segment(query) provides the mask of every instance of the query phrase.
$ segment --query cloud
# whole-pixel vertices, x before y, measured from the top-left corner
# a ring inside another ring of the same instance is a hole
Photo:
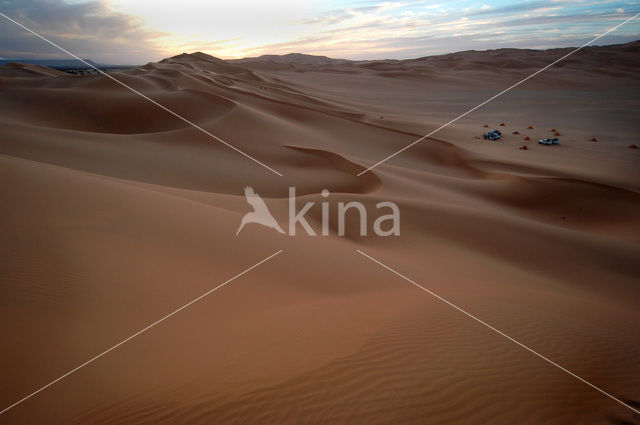
[[[621,14],[618,10],[621,2],[615,0],[595,1],[583,0],[571,3],[551,0],[529,0],[516,3],[491,2],[487,4],[463,2],[441,8],[427,7],[423,4],[417,7],[416,3],[398,4],[393,8],[383,8],[378,5],[356,8],[337,9],[300,23],[314,29],[309,36],[280,43],[265,44],[245,51],[245,55],[257,55],[265,53],[286,53],[292,51],[352,59],[408,58],[461,50],[509,47],[538,48],[564,47],[581,45],[625,19],[633,15],[631,11]],[[627,26],[600,40],[600,44],[632,41],[640,38],[637,24]]]
[[[156,41],[167,34],[145,28],[141,20],[133,16],[112,11],[107,0],[96,0],[70,3],[62,0],[17,0],[13,1],[0,1],[0,9],[3,13],[41,35],[80,57],[106,63],[126,63],[137,64],[148,60],[162,58],[164,53]],[[52,58],[69,59],[68,55],[4,18],[0,16],[0,56],[14,58]]]
[[[246,7],[246,1],[235,0],[235,7],[224,9],[208,0],[183,0],[179,3],[158,2],[154,8],[152,0],[126,0],[127,8],[116,9],[119,0],[0,0],[0,10],[81,57],[109,63],[140,63],[165,57],[185,51],[201,50],[223,58],[299,52],[351,59],[409,58],[461,50],[509,47],[559,47],[580,45],[636,13],[637,3],[620,0],[528,0],[513,2],[498,0],[457,0],[445,3],[434,0],[379,1],[345,0],[321,2],[339,7],[282,12],[293,8],[291,0],[287,0],[279,6]],[[0,57],[65,57],[63,53],[0,17]],[[637,21],[598,41],[602,44],[631,41],[640,38]],[[144,22],[152,23],[157,30],[149,29]]]

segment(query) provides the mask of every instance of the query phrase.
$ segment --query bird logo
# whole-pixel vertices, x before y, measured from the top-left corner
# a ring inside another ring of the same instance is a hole
[[[247,223],[257,223],[276,230],[280,233],[285,233],[273,217],[262,198],[255,192],[251,186],[247,186],[244,191],[247,202],[253,209],[253,211],[245,214],[236,233],[236,237]]]

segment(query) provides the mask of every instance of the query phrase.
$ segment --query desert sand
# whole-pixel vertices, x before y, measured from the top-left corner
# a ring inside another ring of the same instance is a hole
[[[184,54],[112,75],[282,173],[281,178],[103,76],[76,76],[33,65],[11,64],[0,67],[0,250],[1,409],[8,406],[282,248],[281,254],[0,416],[1,424],[640,424],[640,416],[355,252],[360,249],[633,407],[640,407],[640,150],[628,148],[639,143],[640,43],[625,46],[589,47],[360,177],[356,174],[566,53],[566,49],[543,51],[507,50],[462,53],[404,61],[353,62],[271,57],[227,62],[202,53]],[[317,202],[307,217],[316,230],[321,226],[320,190],[330,190],[330,236],[284,235],[254,224],[235,234],[242,216],[250,210],[242,190],[249,184],[263,197],[279,223],[286,229],[289,185],[297,187],[298,203]],[[352,218],[345,237],[337,235],[336,203],[360,200],[373,215],[377,201],[396,201],[401,212],[401,236],[360,236]],[[535,140],[561,133],[559,146],[539,146]],[[494,142],[480,138],[487,128],[500,129],[504,137]]]

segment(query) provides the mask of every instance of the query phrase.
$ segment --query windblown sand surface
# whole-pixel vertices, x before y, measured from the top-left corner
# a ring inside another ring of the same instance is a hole
[[[202,54],[183,55],[112,75],[282,173],[281,178],[105,77],[68,75],[42,67],[10,64],[0,68],[0,251],[1,410],[276,251],[281,254],[0,416],[1,424],[638,424],[640,416],[355,252],[358,248],[637,409],[640,405],[640,151],[628,147],[639,142],[639,44],[586,49],[364,175],[358,173],[558,57],[565,50],[469,52],[410,61],[301,63],[262,59],[227,62]],[[288,186],[296,186],[299,204],[317,202],[307,216],[317,232],[321,227],[320,190],[330,189],[331,236],[287,236],[251,223],[235,236],[241,217],[250,210],[242,190],[249,184],[264,198],[279,223],[287,230]],[[363,201],[370,215],[369,232],[380,201],[395,201],[402,211],[400,237],[358,236],[357,216],[350,216],[346,237],[337,236],[336,202]],[[486,125],[502,130],[504,137],[496,143],[480,139]],[[552,128],[561,134],[559,146],[540,146],[536,139],[553,136]]]

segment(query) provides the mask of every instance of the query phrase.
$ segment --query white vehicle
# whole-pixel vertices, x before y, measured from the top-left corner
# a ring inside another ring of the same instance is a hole
[[[539,144],[550,145],[555,145],[559,144],[559,139],[557,138],[552,138],[554,139],[548,138],[544,139],[537,140]]]

